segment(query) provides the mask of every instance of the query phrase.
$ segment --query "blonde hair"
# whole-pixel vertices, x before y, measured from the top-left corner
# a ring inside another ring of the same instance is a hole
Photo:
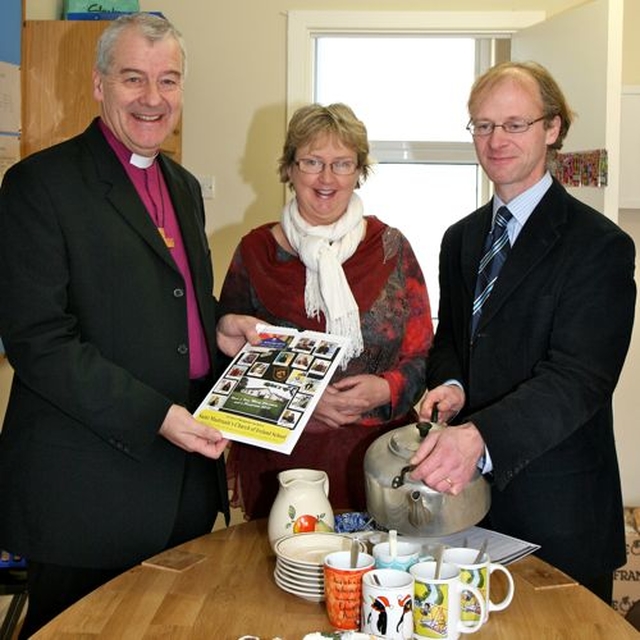
[[[360,179],[365,181],[371,170],[371,161],[369,157],[369,145],[366,127],[355,115],[351,108],[341,103],[335,103],[327,106],[312,104],[299,108],[293,115],[289,123],[282,154],[279,160],[278,170],[281,182],[285,184],[290,183],[288,171],[295,161],[297,150],[301,147],[309,144],[324,135],[334,135],[342,144],[356,152],[357,165],[360,170]]]

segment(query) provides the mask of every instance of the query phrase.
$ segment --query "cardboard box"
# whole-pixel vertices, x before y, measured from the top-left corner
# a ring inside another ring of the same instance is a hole
[[[624,511],[625,515],[626,546],[627,552],[627,563],[614,572],[613,597],[612,606],[624,617],[633,604],[640,599],[640,507],[626,507]]]

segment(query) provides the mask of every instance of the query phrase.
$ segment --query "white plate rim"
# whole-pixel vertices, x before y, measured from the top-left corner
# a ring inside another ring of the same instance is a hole
[[[316,588],[324,590],[324,577],[322,576],[302,578],[294,574],[291,574],[281,567],[277,566],[274,570],[274,575],[279,577],[281,579],[286,580],[294,584],[306,585],[310,588]]]
[[[280,557],[276,558],[276,565],[296,573],[302,576],[316,577],[317,576],[323,576],[324,571],[323,564],[310,566],[304,565],[301,566],[293,562]]]
[[[285,584],[293,589],[310,594],[316,594],[320,595],[324,594],[324,583],[307,584],[303,584],[279,574],[274,572],[274,578],[277,584]]]
[[[281,589],[296,596],[303,598],[303,599],[315,602],[321,602],[325,600],[324,593],[320,594],[319,592],[309,593],[293,588],[277,579],[276,580],[276,585]]]
[[[315,567],[322,566],[323,562],[309,560],[291,555],[294,551],[302,549],[308,553],[322,554],[326,555],[334,551],[345,551],[349,550],[353,538],[343,534],[339,534],[328,532],[307,532],[309,533],[292,534],[284,537],[277,541],[274,547],[274,550],[277,556],[293,562],[300,566],[311,566]],[[365,544],[359,541],[362,552],[366,549]]]

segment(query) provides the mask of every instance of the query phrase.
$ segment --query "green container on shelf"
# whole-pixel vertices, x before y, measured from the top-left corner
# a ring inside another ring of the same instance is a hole
[[[79,13],[114,13],[125,12],[130,13],[139,11],[139,0],[104,0],[101,2],[94,2],[90,0],[64,0],[63,7],[63,17],[67,18],[68,14]]]

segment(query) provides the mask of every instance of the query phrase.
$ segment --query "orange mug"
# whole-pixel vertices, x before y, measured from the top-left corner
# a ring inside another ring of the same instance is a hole
[[[337,551],[326,555],[324,562],[324,587],[326,607],[329,620],[333,627],[340,630],[359,630],[360,624],[362,593],[362,576],[375,567],[375,561],[372,555],[359,552],[355,568],[350,566],[350,551]]]

